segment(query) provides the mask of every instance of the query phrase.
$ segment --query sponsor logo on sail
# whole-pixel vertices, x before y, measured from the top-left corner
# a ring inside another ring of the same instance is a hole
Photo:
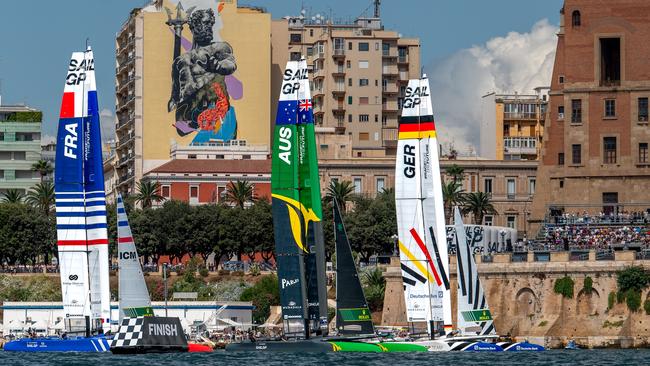
[[[78,275],[72,274],[73,275],[69,275],[68,278],[69,280],[74,281],[78,280]]]
[[[283,278],[281,282],[281,288],[284,289],[291,286],[295,285],[299,283],[299,279],[297,278],[288,280]]]

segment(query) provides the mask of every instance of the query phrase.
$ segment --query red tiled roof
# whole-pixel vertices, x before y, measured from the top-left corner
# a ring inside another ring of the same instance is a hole
[[[244,173],[271,174],[271,160],[267,159],[263,160],[219,160],[197,159],[173,159],[157,168],[153,169],[150,173],[235,173]]]

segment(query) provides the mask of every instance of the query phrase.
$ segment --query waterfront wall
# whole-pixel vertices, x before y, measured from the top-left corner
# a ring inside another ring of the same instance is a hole
[[[616,251],[614,260],[596,260],[596,253],[592,251],[585,260],[571,260],[570,252],[551,252],[547,262],[537,261],[533,252],[528,253],[528,261],[512,262],[512,253],[496,254],[490,257],[491,262],[483,262],[481,256],[477,254],[478,269],[494,319],[494,323],[499,334],[525,339],[551,347],[560,347],[570,339],[574,339],[583,347],[650,347],[650,316],[643,311],[631,312],[624,303],[615,305],[608,311],[608,294],[617,291],[616,271],[632,265],[641,265],[650,269],[650,260],[636,260],[634,251]],[[573,298],[565,298],[553,291],[555,281],[566,275],[575,281]],[[455,256],[450,256],[450,263],[452,294],[452,308],[456,310],[456,293]],[[389,318],[384,317],[384,325],[404,325],[406,321],[405,313],[397,314],[392,312]],[[386,296],[384,312],[387,305],[394,309],[404,309],[397,303],[404,297]],[[588,276],[593,279],[593,291],[589,294],[583,290],[584,279]],[[650,297],[650,288],[642,292],[641,303]],[[457,312],[453,311],[452,316],[455,325]]]

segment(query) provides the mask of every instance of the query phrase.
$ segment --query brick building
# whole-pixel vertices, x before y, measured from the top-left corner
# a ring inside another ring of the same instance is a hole
[[[538,187],[533,203],[532,220],[539,223],[553,206],[561,213],[566,205],[584,204],[586,210],[610,212],[616,210],[618,204],[641,204],[639,209],[647,210],[642,204],[650,202],[650,159],[648,153],[650,130],[648,123],[648,99],[650,95],[650,66],[647,61],[650,57],[650,23],[647,18],[650,13],[650,2],[642,0],[593,1],[583,0],[566,0],[561,13],[561,26],[558,38],[542,152],[537,181]]]

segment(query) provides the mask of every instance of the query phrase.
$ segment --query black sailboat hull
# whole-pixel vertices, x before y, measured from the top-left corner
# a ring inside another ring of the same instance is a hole
[[[289,352],[293,353],[297,352],[318,353],[334,352],[334,346],[330,343],[322,341],[322,339],[315,339],[313,340],[305,340],[273,341],[263,341],[239,343],[231,343],[226,346],[226,351],[231,352]]]

